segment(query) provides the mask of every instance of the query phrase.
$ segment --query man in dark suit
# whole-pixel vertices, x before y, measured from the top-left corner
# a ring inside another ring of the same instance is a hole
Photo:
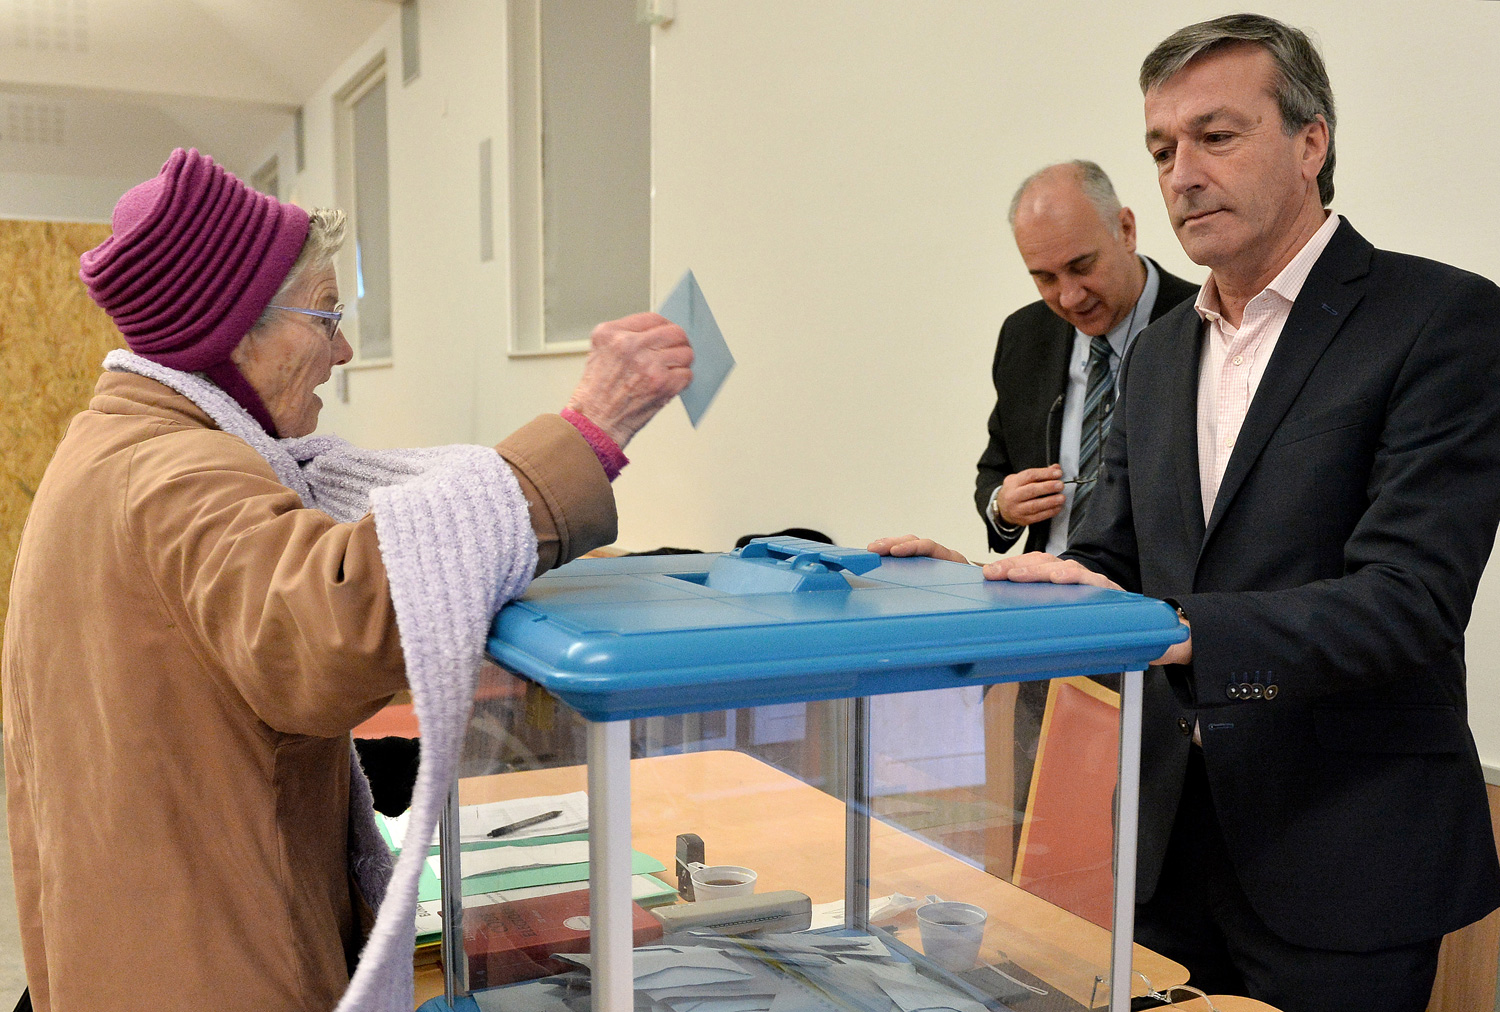
[[[1234,15],[1186,28],[1163,41],[1142,66],[1148,143],[1172,223],[1189,256],[1212,270],[1195,304],[1179,306],[1140,335],[1127,366],[1094,507],[1062,559],[1037,553],[990,563],[989,578],[1119,586],[1173,602],[1190,634],[1146,675],[1136,939],[1184,963],[1204,990],[1248,994],[1291,1012],[1421,1012],[1428,1004],[1441,937],[1500,906],[1500,875],[1477,752],[1467,725],[1463,635],[1500,518],[1500,289],[1481,277],[1438,263],[1376,249],[1326,206],[1332,198],[1334,103],[1322,61],[1304,34],[1260,15]],[[897,555],[954,553],[914,540],[880,547]]]
[[[1098,454],[1081,463],[1080,442],[1088,442],[1090,427],[1106,434],[1119,364],[1139,330],[1197,291],[1197,287],[1160,269],[1154,262],[1137,255],[1133,212],[1121,206],[1109,178],[1096,163],[1080,160],[1046,167],[1024,180],[1013,197],[1008,217],[1021,255],[1042,298],[1008,317],[1000,330],[992,373],[997,399],[989,421],[989,442],[978,464],[975,499],[993,551],[1005,552],[1028,527],[1027,550],[1062,551],[1090,481],[1077,482],[1097,472]],[[1098,368],[1108,387],[1086,410],[1092,368]]]
[[[1007,317],[1000,331],[992,370],[997,399],[989,420],[989,442],[978,464],[975,497],[993,551],[1004,552],[1025,532],[1027,550],[1063,551],[1098,472],[1100,440],[1107,432],[1119,365],[1140,331],[1175,305],[1195,295],[1197,288],[1136,253],[1136,226],[1132,210],[1122,207],[1108,177],[1096,163],[1080,160],[1045,167],[1021,182],[1012,199],[1008,216],[1018,250],[1042,298]],[[1001,710],[1013,710],[1013,807],[1025,809],[1047,700],[1047,683],[1038,680],[1002,688]],[[1090,401],[1090,379],[1104,383]],[[1084,442],[1095,450],[1086,461],[1081,450]]]

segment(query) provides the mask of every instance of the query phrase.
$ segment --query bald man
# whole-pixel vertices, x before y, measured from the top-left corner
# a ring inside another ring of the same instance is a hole
[[[1062,552],[1087,507],[1111,414],[1119,365],[1136,333],[1168,310],[1197,293],[1199,287],[1171,275],[1137,253],[1133,212],[1121,206],[1109,178],[1096,163],[1081,160],[1045,167],[1022,182],[1011,202],[1009,220],[1020,254],[1042,298],[1011,315],[1002,325],[992,369],[997,401],[989,422],[989,443],[977,466],[976,504],[986,523],[990,549],[1004,553],[1027,531],[1026,551]]]

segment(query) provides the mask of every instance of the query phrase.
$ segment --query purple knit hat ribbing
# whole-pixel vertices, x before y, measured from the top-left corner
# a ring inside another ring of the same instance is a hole
[[[123,194],[112,214],[113,235],[81,257],[80,275],[94,301],[110,315],[133,352],[176,370],[202,372],[234,398],[273,436],[277,431],[262,401],[228,357],[267,307],[299,256],[309,230],[306,211],[255,191],[204,154],[180,148],[174,151],[158,175]]]

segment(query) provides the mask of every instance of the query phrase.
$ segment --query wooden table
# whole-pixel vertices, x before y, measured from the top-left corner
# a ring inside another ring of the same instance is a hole
[[[1217,1012],[1280,1012],[1276,1008],[1260,1001],[1244,997],[1220,995],[1211,995],[1210,1000]],[[1191,1012],[1208,1012],[1209,1006],[1202,998],[1196,998],[1186,1002],[1174,1002],[1171,1008]]]
[[[758,872],[757,892],[794,888],[809,895],[815,904],[843,899],[845,807],[844,803],[744,753],[717,751],[642,759],[631,762],[633,846],[673,868],[676,835],[691,832],[703,837],[708,864],[741,864]],[[920,898],[930,893],[983,906],[989,914],[981,958],[992,962],[1003,955],[1086,1005],[1097,975],[1109,978],[1110,932],[965,863],[883,822],[871,821],[871,897],[897,892]],[[567,793],[586,789],[586,768],[576,766],[467,779],[460,783],[460,803],[467,805],[524,797]],[[1185,982],[1186,968],[1137,944],[1133,965],[1159,989]],[[441,968],[425,967],[417,973],[417,1004],[443,992]],[[907,913],[908,926],[898,921],[899,940],[921,949],[912,913]],[[669,869],[666,881],[676,884]]]

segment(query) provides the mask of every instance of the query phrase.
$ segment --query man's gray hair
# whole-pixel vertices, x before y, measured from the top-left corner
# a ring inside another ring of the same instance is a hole
[[[1335,160],[1334,133],[1336,121],[1332,90],[1325,66],[1316,47],[1304,32],[1271,18],[1254,14],[1233,14],[1181,28],[1158,45],[1146,58],[1140,70],[1140,86],[1143,93],[1160,86],[1202,55],[1240,44],[1258,45],[1270,53],[1278,74],[1272,88],[1287,135],[1292,135],[1321,115],[1328,127],[1328,147],[1325,162],[1317,178],[1321,203],[1326,207],[1333,201]]]
[[[1027,177],[1016,190],[1009,206],[1008,219],[1010,226],[1014,229],[1019,207],[1027,191],[1044,176],[1051,174],[1060,167],[1068,167],[1075,170],[1081,190],[1117,239],[1121,233],[1120,214],[1122,207],[1111,181],[1102,168],[1093,161],[1077,159],[1070,161],[1046,166]]]
[[[334,264],[345,238],[346,214],[341,209],[317,208],[309,212],[308,233],[298,257],[271,301],[270,305],[281,305],[288,292],[298,286],[308,272],[323,269]],[[255,330],[270,322],[272,310],[268,307],[250,329]]]

